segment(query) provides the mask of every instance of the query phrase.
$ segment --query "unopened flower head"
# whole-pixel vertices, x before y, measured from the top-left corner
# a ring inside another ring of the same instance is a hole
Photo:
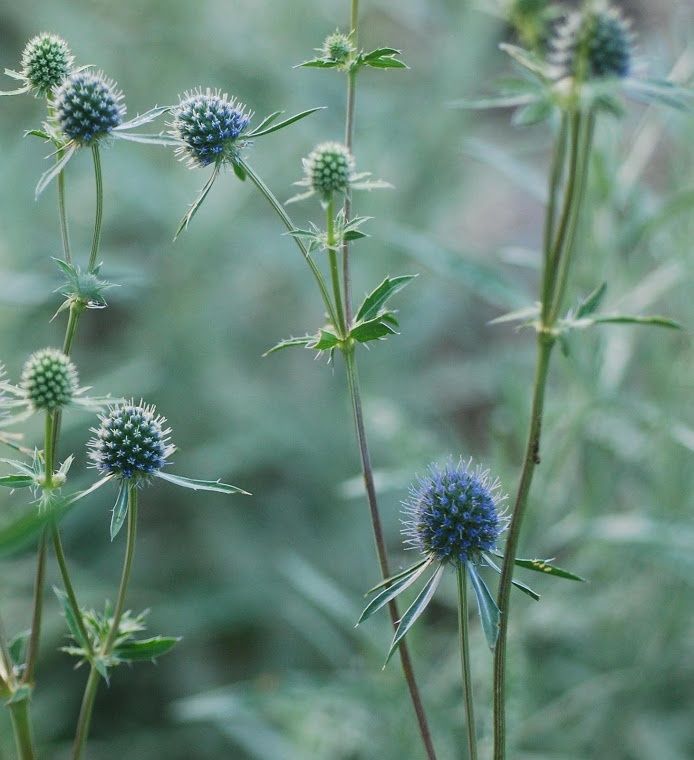
[[[79,145],[90,145],[106,137],[122,123],[126,109],[122,102],[123,96],[113,81],[109,79],[101,72],[82,71],[72,74],[55,92],[55,119],[61,131],[65,136]]]
[[[570,76],[579,76],[586,79],[601,78],[625,78],[632,72],[634,35],[631,31],[629,22],[625,20],[620,10],[605,3],[600,3],[586,11],[577,11],[569,14],[565,22],[558,26],[553,44],[552,62],[558,66],[559,77]]]
[[[24,48],[21,61],[22,66],[21,71],[22,76],[33,92],[38,95],[47,95],[62,83],[69,74],[74,63],[74,58],[65,40],[55,34],[43,33],[32,38]]]
[[[204,91],[200,90],[187,94],[173,111],[173,120],[171,124],[171,134],[181,143],[176,152],[192,168],[230,161],[235,157],[238,150],[238,141],[251,120],[251,114],[234,98],[208,88]]]
[[[136,481],[146,481],[168,464],[167,459],[175,449],[169,438],[170,428],[166,428],[166,419],[156,414],[155,406],[130,402],[114,406],[107,414],[100,416],[100,426],[91,430],[96,435],[88,442],[89,456],[94,466],[104,475],[112,475],[118,478]]]
[[[304,161],[304,167],[308,183],[312,190],[324,198],[329,198],[334,192],[347,194],[354,174],[355,165],[354,158],[346,146],[336,142],[327,142],[317,146]]]
[[[500,482],[479,466],[473,468],[471,460],[455,462],[450,461],[442,467],[433,465],[426,476],[422,478],[411,487],[409,499],[403,504],[406,517],[403,531],[408,543],[416,548],[426,556],[440,562],[463,563],[478,560],[481,552],[493,550],[500,534],[505,528],[507,520],[499,509],[506,497],[500,495]]]
[[[337,31],[328,36],[324,41],[321,51],[324,58],[328,59],[342,65],[348,64],[355,52],[354,45],[349,36]]]
[[[26,397],[34,409],[52,411],[65,406],[71,401],[78,390],[78,377],[76,368],[70,359],[62,351],[51,348],[46,348],[31,355],[25,364],[22,373],[20,386]]]

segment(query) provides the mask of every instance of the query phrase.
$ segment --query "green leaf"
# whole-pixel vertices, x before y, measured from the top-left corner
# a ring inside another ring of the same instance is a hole
[[[242,181],[245,181],[247,177],[246,169],[240,164],[235,161],[232,161],[232,167],[235,174],[238,179]]]
[[[553,103],[546,99],[542,99],[518,109],[513,115],[511,121],[514,126],[532,126],[545,121],[550,118],[554,109]]]
[[[403,62],[395,58],[389,57],[382,57],[369,60],[364,62],[365,65],[375,68],[384,69],[408,69],[409,67]]]
[[[66,148],[62,157],[52,167],[42,174],[36,187],[35,192],[35,197],[38,198],[39,196],[56,176],[64,170],[68,163],[74,155],[76,150],[76,146],[73,144]]]
[[[418,562],[402,571],[381,581],[366,592],[365,596],[368,596],[380,589],[390,585],[411,572],[414,569],[429,561],[429,559],[425,557]]]
[[[31,698],[33,687],[28,684],[22,684],[13,691],[11,697],[4,703],[7,705],[16,704]]]
[[[228,494],[236,494],[251,495],[250,493],[238,487],[218,481],[213,481],[193,479],[160,471],[156,475],[156,477],[176,485],[196,491],[203,491],[216,492]]]
[[[197,212],[204,201],[207,195],[210,191],[220,171],[220,164],[215,164],[211,175],[181,220],[174,235],[174,242],[183,230],[187,229],[190,222]]]
[[[477,598],[478,608],[484,633],[488,644],[491,649],[495,647],[499,631],[500,612],[485,582],[478,573],[477,569],[473,563],[468,562],[467,565],[468,572]]]
[[[329,60],[322,58],[315,58],[303,62],[294,66],[293,68],[307,67],[322,68],[335,68],[340,64],[336,61]]]
[[[589,320],[596,324],[607,324],[611,323],[618,324],[633,324],[662,327],[672,329],[683,329],[679,323],[669,318],[661,316],[652,316],[644,317],[640,316],[618,315],[604,315],[593,317]]]
[[[511,580],[512,585],[525,593],[536,601],[540,600],[540,595],[527,585],[515,580]],[[500,567],[486,554],[483,554],[484,558],[488,565],[499,574],[502,572]]]
[[[553,576],[580,582],[586,582],[586,579],[571,572],[551,564],[551,559],[544,560],[540,559],[530,559],[516,558],[514,561],[517,566],[527,569]]]
[[[324,110],[325,107],[316,107],[299,113],[285,120],[262,129],[259,128],[247,134],[247,137],[252,138],[263,136],[282,129],[316,112],[320,110]]]
[[[309,345],[309,348],[320,351],[332,349],[339,345],[340,341],[337,335],[324,328],[319,331],[318,337],[314,338],[314,342]]]
[[[416,275],[405,275],[392,278],[386,277],[380,285],[369,294],[366,297],[359,309],[356,316],[356,321],[368,320],[376,316],[381,309],[391,297],[404,288]]]
[[[388,318],[388,312],[370,320],[357,323],[350,332],[350,337],[359,342],[362,343],[378,340],[397,333],[391,324],[389,324],[392,320]]]
[[[363,60],[367,61],[373,58],[378,58],[386,56],[393,56],[402,54],[400,50],[388,47],[381,47],[373,50],[363,55]]]
[[[129,500],[129,486],[127,480],[123,480],[120,484],[115,504],[112,513],[112,517],[110,525],[110,536],[112,542],[121,529],[123,525],[128,512]]]
[[[358,625],[375,613],[415,582],[427,569],[431,563],[431,559],[424,562],[416,564],[400,575],[399,579],[376,595],[362,612],[357,624]]]
[[[624,87],[630,96],[648,104],[659,104],[674,108],[678,110],[689,111],[694,107],[694,92],[666,80],[628,78],[624,83]]]
[[[368,235],[358,230],[348,230],[342,236],[343,240],[348,242],[353,241],[367,237]]]
[[[113,653],[118,659],[131,662],[136,661],[152,660],[165,654],[171,650],[181,639],[180,637],[171,637],[157,636],[148,639],[128,641],[115,647]]]
[[[97,671],[102,677],[107,684],[109,684],[109,679],[108,666],[105,660],[101,657],[95,657],[93,660],[93,664]]]
[[[261,355],[264,358],[271,354],[284,349],[296,346],[304,347],[304,348],[316,340],[316,335],[308,335],[306,336],[289,338],[281,341]]]
[[[52,139],[50,134],[43,130],[37,129],[33,129],[25,132],[23,136],[34,136],[44,140],[49,141]]]
[[[433,596],[441,580],[445,568],[445,564],[441,563],[412,604],[403,615],[395,632],[395,634],[385,661],[384,666],[388,663],[399,644],[425,609]]]
[[[485,110],[501,108],[509,108],[523,106],[528,106],[534,104],[538,101],[539,95],[525,92],[524,93],[484,98],[462,99],[454,101],[450,103],[451,107],[469,110]]]
[[[525,307],[502,315],[490,321],[489,324],[492,325],[518,321],[526,323],[534,321],[540,314],[540,304],[529,307]]]
[[[13,489],[30,487],[30,486],[35,485],[35,479],[33,476],[25,475],[8,475],[4,476],[0,476],[0,486]]]
[[[8,645],[8,650],[13,663],[18,666],[22,665],[25,661],[27,643],[31,633],[30,628],[15,635],[10,641]]]
[[[594,313],[601,303],[605,294],[607,287],[607,283],[603,282],[579,303],[575,316],[579,319]]]
[[[69,601],[67,594],[61,589],[54,586],[53,590],[61,605],[66,622],[73,638],[80,646],[86,650],[88,645],[84,640],[77,621],[75,617],[75,613]]]

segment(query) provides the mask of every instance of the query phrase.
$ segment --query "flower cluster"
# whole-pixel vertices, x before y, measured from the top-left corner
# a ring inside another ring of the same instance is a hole
[[[82,71],[71,75],[55,92],[55,120],[61,131],[68,139],[79,145],[88,146],[107,136],[122,123],[126,109],[122,102],[123,96],[113,81],[109,79],[101,72]]]
[[[552,45],[551,60],[557,67],[559,77],[572,76],[583,79],[610,78],[624,79],[631,73],[632,61],[633,36],[629,24],[618,9],[605,4],[587,12],[574,12],[569,14],[564,23],[558,26]]]
[[[53,34],[43,33],[32,38],[27,44],[23,52],[21,61],[22,65],[21,75],[34,93],[45,96],[49,94],[63,82],[70,72],[74,64],[74,58],[67,43],[60,37]]]
[[[47,348],[33,353],[26,362],[23,369],[20,383],[20,387],[33,408],[37,410],[44,409],[50,412],[67,405],[73,398],[78,391],[78,377],[76,368],[70,359],[61,351],[51,348]]]
[[[106,415],[100,416],[100,426],[91,430],[96,436],[89,441],[89,456],[94,466],[104,475],[112,475],[121,479],[140,481],[146,481],[168,464],[167,458],[176,450],[169,440],[170,428],[164,428],[167,419],[157,415],[154,406],[131,402],[114,406]]]
[[[500,484],[498,480],[492,480],[488,471],[480,467],[472,468],[471,463],[460,460],[456,465],[451,462],[442,467],[432,466],[427,476],[419,480],[411,489],[409,499],[404,504],[406,518],[403,531],[409,544],[417,548],[426,556],[441,562],[465,563],[478,560],[481,552],[493,550],[500,534],[505,527],[505,518],[499,512],[499,504],[504,500],[500,495]]]
[[[191,168],[229,161],[234,157],[237,149],[236,142],[250,122],[251,114],[234,98],[208,88],[204,92],[200,90],[186,94],[184,98],[174,110],[171,126],[171,135],[180,142],[177,153]]]

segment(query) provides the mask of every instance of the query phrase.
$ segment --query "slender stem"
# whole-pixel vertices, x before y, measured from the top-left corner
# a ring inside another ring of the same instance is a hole
[[[50,490],[53,486],[53,478],[55,466],[54,432],[55,418],[55,412],[47,412],[45,417],[44,432],[44,487]]]
[[[311,257],[307,248],[301,239],[292,235],[292,237],[309,267],[319,288],[330,319],[336,327],[340,324],[323,276],[319,269]],[[284,207],[261,178],[243,159],[240,163],[252,181],[269,203],[282,221],[287,230],[291,232],[296,228]]]
[[[81,612],[71,580],[68,569],[59,529],[55,521],[51,527],[54,550],[69,603],[82,639],[82,643],[87,653],[88,658],[93,657],[93,651],[91,643],[84,624]]]
[[[357,68],[350,68],[347,77],[347,97],[345,127],[345,145],[352,153],[354,133],[356,97],[356,84]],[[342,247],[343,280],[345,321],[348,326],[352,323],[352,308],[351,277],[349,263],[349,241],[344,241]],[[351,40],[358,51],[359,39],[359,0],[351,0],[350,22]],[[349,221],[351,214],[351,197],[347,193],[344,204],[344,215],[345,221]]]
[[[466,724],[469,760],[477,760],[477,749],[473,694],[471,678],[471,669],[469,647],[468,623],[467,584],[466,576],[467,572],[466,564],[460,563],[457,568],[458,602],[458,610],[462,679],[464,694]]]
[[[551,167],[548,203],[545,221],[543,243],[543,248],[546,264],[549,259],[555,232],[556,214],[560,187],[564,172],[566,152],[568,137],[568,117],[565,111],[562,111],[560,127]]]
[[[57,180],[58,207],[59,215],[61,237],[64,256],[67,263],[71,263],[72,258],[66,209],[65,172],[61,171],[58,175]],[[64,152],[61,149],[56,156],[56,161],[60,161]]]
[[[130,484],[128,492],[128,530],[126,548],[118,594],[111,624],[107,637],[97,656],[105,658],[110,654],[118,634],[119,625],[125,606],[125,601],[131,572],[136,540],[138,501],[137,487]],[[100,676],[93,662],[85,688],[73,747],[72,760],[80,760],[87,740]]]
[[[35,669],[39,650],[45,579],[47,548],[47,536],[45,528],[40,535],[37,553],[37,559],[33,599],[33,608],[31,630],[27,648],[26,668],[22,680],[26,684],[33,685]]]
[[[390,572],[386,546],[377,500],[372,468],[364,424],[358,375],[353,345],[344,351],[351,400],[366,492],[378,560],[382,577],[386,578],[390,576]],[[415,713],[422,741],[429,760],[437,760],[429,727],[410,656],[408,644],[403,640],[399,647],[400,660]],[[393,627],[397,628],[400,616],[396,602],[392,600],[388,606]]]
[[[98,144],[95,143],[92,147],[92,153],[95,177],[95,183],[96,201],[94,231],[88,266],[88,269],[91,273],[97,265],[97,260],[100,244],[101,232],[103,213],[103,185],[100,154]]]
[[[347,334],[345,320],[340,281],[337,258],[337,253],[334,247],[335,239],[334,200],[332,194],[326,206],[326,229],[328,252],[334,300],[338,321],[337,327],[341,338],[345,338]]]
[[[551,352],[554,342],[553,336],[541,331],[538,335],[538,344],[530,427],[521,477],[507,536],[501,575],[499,584],[497,604],[501,612],[498,638],[495,650],[494,669],[494,760],[505,760],[505,669],[511,583],[522,522],[527,504],[527,500],[535,468],[540,462],[539,452],[545,391]]]
[[[18,760],[35,760],[36,756],[34,751],[30,715],[30,707],[28,698],[22,700],[10,703],[9,707],[17,751]]]
[[[70,306],[67,326],[63,346],[63,351],[66,355],[70,355],[72,348],[80,316],[83,310],[82,305],[74,302]]]

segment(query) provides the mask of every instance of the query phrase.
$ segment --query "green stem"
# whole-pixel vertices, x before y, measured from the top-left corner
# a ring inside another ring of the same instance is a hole
[[[51,527],[54,550],[69,603],[82,639],[82,643],[87,653],[88,658],[93,658],[93,651],[90,639],[85,628],[80,608],[69,573],[59,530],[58,525],[54,522]]]
[[[41,533],[38,546],[33,598],[33,606],[31,630],[27,648],[26,666],[22,680],[23,684],[33,685],[35,669],[39,650],[44,591],[47,549],[47,533],[45,528]]]
[[[128,528],[126,548],[118,594],[111,624],[107,637],[96,657],[106,658],[111,652],[118,634],[119,624],[125,608],[125,601],[131,572],[136,540],[138,503],[137,487],[129,484],[128,497]],[[100,676],[93,662],[85,688],[73,746],[72,760],[79,760],[82,756],[87,740]]]
[[[332,194],[326,206],[326,229],[328,253],[330,268],[334,300],[338,321],[337,326],[341,339],[346,338],[347,334],[341,290],[340,279],[338,267],[337,254],[335,247],[335,235],[334,202]]]
[[[497,604],[501,612],[498,641],[495,648],[493,693],[494,697],[494,760],[505,760],[505,670],[511,585],[522,523],[526,508],[528,496],[535,468],[540,462],[539,452],[545,391],[551,352],[555,339],[548,333],[539,331],[530,427],[521,477],[507,536],[501,575],[499,584]]]
[[[55,466],[54,445],[55,412],[46,412],[44,428],[44,488],[50,490],[53,486],[53,478]]]
[[[473,692],[471,678],[471,669],[469,647],[468,624],[468,615],[466,565],[459,562],[457,569],[458,603],[459,636],[460,640],[462,681],[463,685],[469,760],[477,760],[477,749]]]
[[[34,750],[28,699],[23,699],[19,701],[10,703],[9,707],[17,751],[18,760],[35,760],[36,755]]]
[[[297,229],[283,206],[265,183],[245,161],[240,158],[239,162],[249,177],[277,214],[289,232]],[[304,243],[298,237],[291,235],[309,267],[319,288],[331,322],[337,327],[340,323],[330,297],[323,275],[311,257]]]
[[[95,183],[96,201],[94,231],[88,266],[88,271],[92,272],[97,265],[97,257],[99,252],[103,213],[103,185],[100,154],[98,144],[95,143],[92,147],[92,153],[95,177]]]
[[[58,207],[61,237],[64,256],[67,263],[71,263],[71,249],[69,235],[69,230],[66,210],[65,173],[66,172],[62,171],[58,174],[57,181]],[[56,156],[56,161],[60,161],[63,154],[62,149]]]
[[[343,351],[345,359],[350,395],[353,411],[356,433],[376,550],[382,578],[391,576],[386,546],[377,499],[364,422],[360,387],[353,345]],[[436,755],[422,700],[416,680],[407,642],[403,640],[399,647],[401,664],[415,713],[421,738],[429,760],[436,760]],[[397,628],[400,616],[397,604],[393,599],[388,606],[393,627]]]
[[[562,112],[559,134],[555,149],[551,167],[548,203],[545,221],[543,241],[543,247],[545,262],[545,266],[547,266],[551,253],[555,232],[556,216],[560,187],[564,172],[568,135],[568,117],[566,112]],[[547,281],[545,276],[542,281]]]

